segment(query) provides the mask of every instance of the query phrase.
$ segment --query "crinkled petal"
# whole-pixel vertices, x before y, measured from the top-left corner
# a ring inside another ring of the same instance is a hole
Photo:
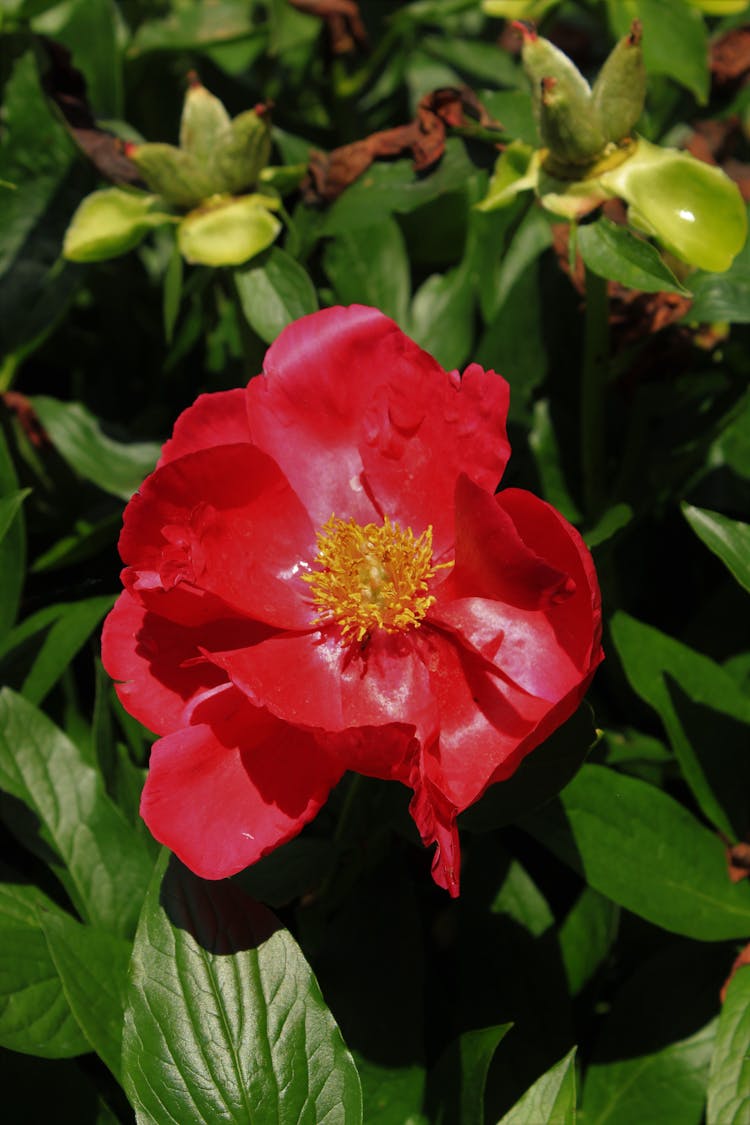
[[[195,402],[180,415],[175,424],[172,436],[164,445],[157,467],[161,467],[170,461],[188,454],[216,446],[250,442],[250,434],[247,416],[247,396],[246,387],[200,395]]]
[[[391,518],[421,534],[427,525],[433,526],[433,540],[438,558],[451,549],[454,537],[454,503],[456,483],[462,472],[491,495],[501,478],[510,453],[505,427],[509,397],[508,383],[500,376],[473,363],[459,380],[457,373],[445,373],[434,364],[429,371],[415,364],[407,365],[373,390],[364,425],[362,455],[367,483],[381,510]]]
[[[436,844],[431,866],[432,876],[437,885],[447,890],[453,898],[458,897],[460,886],[460,849],[456,818],[456,810],[427,777],[416,781],[414,796],[410,804],[410,812],[425,845]]]
[[[131,567],[124,579],[130,590],[156,612],[165,612],[163,592],[177,591],[181,586],[222,602],[236,612],[281,628],[306,627],[313,616],[307,586],[298,575],[316,554],[315,535],[306,512],[273,459],[248,444],[216,447],[171,461],[151,475],[127,506],[120,542],[121,557]],[[211,616],[219,616],[219,606],[212,603],[207,609]]]
[[[153,747],[149,771],[141,802],[141,813],[153,836],[172,850],[196,874],[209,880],[229,877],[297,834],[316,814],[343,771],[314,741],[310,735],[277,721],[243,701],[237,692],[229,691],[214,703],[212,721],[192,725],[159,740]]]
[[[435,730],[436,716],[426,668],[415,652],[411,635],[378,632],[363,646],[354,644],[342,645],[331,630],[306,634],[281,634],[251,648],[211,656],[255,705],[265,707],[285,721],[334,733],[356,727],[381,726],[393,723],[407,724],[424,739]]]
[[[278,462],[318,527],[332,515],[366,524],[379,516],[363,485],[361,446],[363,418],[373,397],[384,382],[424,382],[428,387],[448,377],[438,363],[399,330],[395,323],[376,309],[356,306],[323,310],[288,325],[269,349],[264,364],[264,373],[248,386],[250,427],[253,440]]]
[[[192,707],[224,683],[229,684],[227,676],[202,653],[203,647],[225,649],[255,643],[268,634],[268,628],[241,619],[219,620],[203,624],[197,628],[175,623],[150,612],[126,590],[120,597],[105,621],[102,638],[102,658],[106,671],[116,682],[117,693],[126,710],[135,718],[157,734],[166,734],[186,724]]]

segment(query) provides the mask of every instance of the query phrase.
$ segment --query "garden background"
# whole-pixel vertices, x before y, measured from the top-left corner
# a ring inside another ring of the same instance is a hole
[[[750,20],[744,3],[674,0],[327,2],[272,0],[1,0],[0,67],[0,664],[0,776],[4,841],[0,889],[0,1026],[5,1122],[280,1122],[457,1125],[584,1122],[588,1125],[715,1125],[750,1121],[750,969],[741,967],[750,932],[750,647],[748,642],[750,425],[750,252],[737,225],[750,193]],[[449,371],[476,362],[509,380],[511,459],[502,485],[535,491],[578,528],[592,552],[602,590],[605,658],[581,707],[515,771],[460,816],[463,886],[456,900],[434,884],[401,784],[347,773],[303,833],[230,880],[203,881],[158,847],[138,814],[153,735],[125,711],[100,660],[101,624],[120,590],[117,544],[125,504],[154,466],[179,414],[201,394],[239,387],[261,371],[266,350],[288,324],[319,309],[353,303],[379,308]],[[598,178],[574,148],[585,117],[541,120],[520,55],[525,32],[503,17],[529,18],[593,80],[613,47],[640,20],[648,95],[632,135],[724,170],[727,179],[663,160],[640,198],[611,187],[581,210],[571,184]],[[177,145],[185,92],[208,90],[236,117],[255,108],[251,136],[226,184],[185,187],[176,169],[138,164],[143,141]],[[553,137],[581,171],[546,185],[534,162]],[[200,207],[218,191],[227,208]],[[688,207],[695,240],[682,242]]]

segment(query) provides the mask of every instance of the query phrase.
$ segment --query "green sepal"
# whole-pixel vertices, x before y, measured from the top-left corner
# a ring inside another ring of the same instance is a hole
[[[270,212],[280,204],[266,195],[252,194],[241,197],[217,196],[185,217],[178,228],[178,246],[184,258],[191,263],[212,266],[239,265],[266,249],[276,239],[282,223]]]
[[[592,101],[595,116],[605,142],[618,142],[629,136],[642,113],[646,95],[646,74],[643,62],[641,43],[641,26],[639,21],[634,20],[629,33],[618,42],[608,57],[600,71],[592,90]]]
[[[114,187],[97,191],[86,197],[77,208],[64,237],[63,256],[69,260],[79,262],[101,261],[124,254],[134,248],[151,228],[177,221],[177,217],[161,209],[162,200],[155,196],[138,191]]]
[[[477,210],[488,212],[510,205],[521,191],[537,188],[541,158],[540,153],[524,142],[517,140],[508,145],[497,160],[488,188],[486,196],[476,206]]]
[[[278,192],[282,195],[297,189],[306,175],[308,170],[307,164],[296,164],[294,165],[268,165],[261,170],[258,179],[259,184]]]
[[[719,168],[703,163],[687,153],[659,147],[639,138],[633,154],[618,166],[599,177],[599,182],[610,194],[622,197],[629,205],[628,219],[634,226],[657,239],[663,247],[691,266],[714,272],[722,272],[728,269],[737,253],[743,248],[747,234],[747,214],[739,189]]]
[[[127,155],[137,166],[143,179],[151,191],[161,196],[170,203],[181,208],[192,208],[216,192],[217,188],[209,172],[192,153],[165,143],[147,143],[128,147]]]
[[[219,186],[216,190],[236,194],[255,185],[262,170],[267,164],[271,149],[271,134],[267,119],[253,110],[247,110],[233,119],[228,129],[216,140],[211,156],[212,177]]]
[[[230,129],[230,118],[222,102],[197,81],[188,88],[185,98],[181,120],[179,141],[181,149],[191,154],[200,162],[207,166],[219,138]]]

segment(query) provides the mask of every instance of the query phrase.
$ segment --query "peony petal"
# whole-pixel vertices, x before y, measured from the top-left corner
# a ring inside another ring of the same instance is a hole
[[[575,590],[575,584],[570,575],[547,555],[541,557],[525,543],[503,504],[504,492],[494,496],[476,485],[465,475],[460,475],[456,487],[456,528],[455,567],[448,582],[440,590],[441,599],[449,596],[490,598],[503,603],[529,610],[544,610],[561,601],[565,601]],[[533,501],[537,500],[528,493],[520,493]]]
[[[165,734],[187,724],[190,710],[197,702],[222,684],[229,684],[227,676],[201,652],[204,647],[222,649],[255,643],[269,633],[267,628],[241,619],[215,621],[195,628],[177,624],[148,611],[126,591],[120,597],[105,622],[102,637],[102,660],[108,673],[116,682],[116,689],[122,704],[133,717],[158,734]]]
[[[585,675],[602,660],[601,641],[601,601],[598,583],[592,558],[580,535],[552,506],[530,493],[519,489],[507,489],[498,494],[498,503],[511,518],[525,544],[542,558],[569,575],[575,584],[575,593],[551,606],[546,612],[561,648],[567,652]]]
[[[493,493],[502,475],[510,453],[505,427],[509,397],[508,383],[500,376],[473,363],[459,380],[457,373],[448,374],[434,364],[430,369],[412,362],[373,390],[363,432],[362,459],[369,488],[383,512],[419,534],[430,524],[433,528],[433,540],[438,558],[451,549],[454,541],[454,500],[457,479],[463,472],[482,489]]]
[[[376,633],[365,646],[343,645],[328,631],[300,635],[288,634],[276,636],[251,648],[211,656],[255,705],[264,707],[288,722],[332,732],[359,727],[405,724],[421,738],[429,737],[435,732],[436,716],[427,670],[414,651],[413,634]]]
[[[447,377],[437,362],[400,331],[396,324],[376,309],[355,306],[325,309],[288,325],[269,349],[264,364],[264,375],[252,381],[248,389],[250,426],[253,440],[277,461],[318,527],[333,514],[344,519],[353,518],[362,523],[372,522],[379,515],[363,486],[360,446],[363,418],[377,389],[387,381],[423,381],[428,385]]]
[[[437,885],[447,890],[453,898],[458,897],[460,886],[460,850],[455,809],[427,778],[416,782],[414,796],[410,804],[410,812],[425,845],[437,844],[431,864],[432,876]]]
[[[232,390],[199,395],[195,403],[182,412],[175,424],[172,437],[164,444],[157,468],[182,456],[216,446],[250,442],[250,434],[247,416],[247,388],[238,388]]]
[[[160,612],[161,591],[176,591],[182,586],[220,600],[233,610],[269,624],[288,628],[305,627],[313,615],[306,585],[298,574],[316,554],[315,535],[306,513],[273,460],[249,444],[216,447],[175,459],[153,473],[127,506],[120,541],[120,555],[132,569],[126,580],[130,589],[150,607]],[[215,616],[219,607],[213,604],[207,608]]]
[[[227,692],[213,708],[213,720],[188,727],[157,741],[152,751],[150,768],[141,802],[141,814],[155,838],[172,850],[195,874],[208,879],[220,879],[232,875],[296,835],[305,824],[314,817],[343,772],[307,734],[279,722],[243,701],[237,692]]]

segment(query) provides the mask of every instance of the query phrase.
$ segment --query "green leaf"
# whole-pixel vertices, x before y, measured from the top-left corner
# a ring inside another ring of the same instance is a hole
[[[359,303],[376,307],[395,320],[404,329],[408,329],[408,310],[411,287],[409,261],[403,236],[399,226],[392,218],[375,225],[361,228],[354,232],[343,232],[326,245],[323,260],[323,266],[341,304]]]
[[[72,1013],[46,943],[39,919],[42,912],[50,917],[65,916],[61,909],[37,888],[14,881],[0,883],[0,1045],[11,1050],[51,1058],[71,1057],[87,1052],[90,1048]],[[20,880],[20,876],[3,870],[3,875]]]
[[[394,212],[400,213],[409,212],[445,194],[464,189],[467,181],[476,174],[476,169],[467,156],[463,143],[457,138],[448,138],[442,159],[436,169],[423,177],[416,177],[410,160],[398,160],[394,162],[376,162],[355,181],[332,205],[327,215],[323,229],[325,235],[334,236],[374,225]]]
[[[750,702],[726,671],[709,659],[662,633],[619,612],[612,620],[612,635],[626,675],[635,692],[659,713],[686,780],[706,817],[730,839],[741,838],[750,824],[750,764],[744,751],[750,719]]]
[[[0,495],[4,506],[2,510],[6,517],[15,505],[15,510],[0,539],[0,573],[2,577],[0,584],[0,642],[12,627],[17,615],[25,574],[26,540],[23,514],[18,497],[25,494],[19,489],[15,470],[3,429],[0,426]]]
[[[438,1061],[428,1080],[427,1104],[430,1121],[435,1125],[484,1125],[484,1093],[488,1069],[499,1043],[513,1025],[508,1023],[464,1032],[446,1050]]]
[[[529,445],[534,456],[537,470],[540,476],[544,498],[555,507],[571,522],[575,524],[580,523],[582,518],[569,489],[564,476],[562,457],[550,409],[550,399],[538,399],[533,408],[533,424],[529,434]]]
[[[5,537],[13,523],[14,519],[26,497],[31,493],[31,489],[28,488],[11,493],[7,496],[0,498],[0,544]]]
[[[649,956],[642,951],[635,968],[615,994],[601,1028],[585,1078],[582,1096],[582,1118],[592,1125],[696,1125],[702,1121],[709,1065],[716,1028],[714,1016],[722,974],[726,972],[726,955],[720,946],[707,949],[693,943],[671,942]]]
[[[547,371],[547,353],[545,345],[540,300],[539,263],[533,260],[502,299],[502,305],[482,336],[476,349],[476,358],[479,363],[503,373],[508,380],[511,390],[509,416],[513,421],[527,422],[534,391],[544,379]]]
[[[107,1065],[114,1076],[119,1079],[124,1003],[131,943],[108,932],[85,926],[61,912],[50,914],[40,911],[40,920],[52,959],[58,973],[71,1010],[90,1045]]]
[[[16,61],[3,93],[4,127],[0,144],[0,164],[3,180],[13,184],[16,190],[0,190],[0,275],[5,274],[22,254],[25,243],[50,207],[68,171],[74,155],[74,146],[65,129],[52,114],[42,91],[33,52],[29,50]]]
[[[717,555],[737,580],[746,590],[750,591],[750,524],[733,520],[716,512],[699,508],[683,503],[682,508],[683,514],[700,539]]]
[[[38,827],[23,819],[9,820],[9,827],[49,863],[51,850],[61,858],[63,867],[52,861],[52,866],[85,920],[126,937],[133,930],[152,863],[143,841],[105,794],[99,774],[84,761],[79,750],[48,718],[21,697],[5,688],[0,695],[0,787],[12,797],[23,803],[38,817]]]
[[[173,859],[161,880],[164,864],[159,865],[145,901],[136,937],[123,1042],[123,1078],[139,1122],[197,1123],[271,1121],[293,1125],[357,1125],[362,1119],[360,1086],[354,1064],[298,946],[272,915],[230,882],[201,882]]]
[[[69,666],[72,660],[115,602],[115,596],[105,595],[66,605],[47,633],[29,671],[24,680],[21,692],[31,703],[40,704],[54,685]]]
[[[709,272],[697,272],[690,277],[689,283],[693,296],[693,303],[683,319],[694,323],[710,323],[721,322],[750,323],[750,241],[747,241],[735,258],[728,270],[720,274]]]
[[[537,1080],[509,1112],[504,1115],[498,1125],[538,1125],[542,1122],[546,1125],[575,1125],[576,1115],[575,1054],[577,1049],[573,1048],[568,1054]]]
[[[74,0],[68,4],[65,21],[51,33],[55,40],[72,50],[74,66],[81,71],[85,79],[87,98],[97,119],[114,119],[122,115],[122,69],[119,44],[121,17],[113,0]]]
[[[527,817],[521,825],[553,850],[565,862],[584,876],[591,887],[642,917],[667,930],[704,941],[717,941],[746,936],[750,931],[750,886],[730,883],[724,847],[718,838],[668,795],[639,780],[596,765],[585,765],[561,794],[559,805]]]
[[[705,104],[709,91],[708,47],[706,27],[700,13],[688,0],[607,0],[610,21],[617,36],[621,37],[628,32],[633,19],[639,19],[643,26],[642,46],[647,74],[664,74],[691,90],[699,104]]]
[[[269,345],[289,323],[318,309],[318,303],[315,288],[306,270],[285,251],[274,246],[259,264],[234,271],[234,277],[243,312],[252,329]]]
[[[175,241],[164,276],[163,309],[164,331],[167,342],[171,343],[182,297],[183,273],[183,261],[177,244]]]
[[[666,266],[655,247],[623,226],[617,224],[603,216],[594,223],[579,226],[577,244],[586,266],[597,275],[628,287],[646,292],[671,292],[688,295],[689,291],[682,286],[671,270]]]
[[[420,287],[414,295],[411,310],[411,334],[415,341],[430,352],[448,370],[462,366],[468,358],[472,345],[475,295],[470,273],[466,267],[462,265],[444,274],[433,274]]]
[[[73,470],[105,491],[122,499],[128,499],[155,465],[160,452],[160,445],[149,442],[125,443],[113,440],[103,432],[98,421],[83,404],[74,402],[67,403],[47,396],[35,396],[30,400],[57,451]]]
[[[710,1066],[706,1118],[708,1125],[742,1125],[750,1113],[750,967],[744,966],[737,970],[729,984],[719,1019],[714,1049]]]
[[[584,535],[584,540],[589,548],[594,548],[609,540],[631,521],[634,513],[630,505],[625,503],[618,503],[606,511],[591,530]]]
[[[616,938],[620,912],[616,904],[590,887],[585,887],[565,918],[559,930],[560,950],[570,993],[573,997],[579,993],[604,961]]]
[[[492,914],[501,914],[519,923],[535,938],[547,932],[554,925],[554,917],[545,898],[523,866],[517,860],[511,860],[505,877],[490,907]]]
[[[252,8],[235,0],[216,0],[208,6],[200,0],[187,0],[163,19],[149,19],[140,23],[128,50],[129,57],[136,57],[152,51],[166,51],[171,52],[204,48],[250,35],[254,28],[254,13]]]
[[[585,760],[596,739],[590,708],[585,703],[566,723],[526,757],[512,777],[491,787],[476,805],[462,814],[460,825],[474,831],[485,831],[511,824],[556,796],[568,783]]]

